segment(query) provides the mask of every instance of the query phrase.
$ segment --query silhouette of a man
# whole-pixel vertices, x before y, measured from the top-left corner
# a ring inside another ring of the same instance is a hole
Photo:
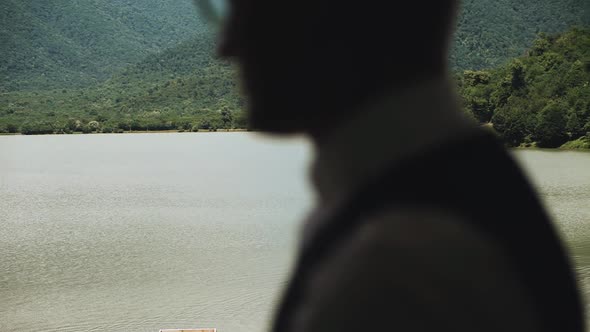
[[[222,34],[220,54],[237,62],[248,99],[251,125],[256,129],[277,134],[306,134],[313,140],[317,153],[311,174],[320,199],[304,226],[298,260],[272,326],[274,331],[328,332],[333,331],[583,331],[583,316],[572,268],[551,223],[525,177],[493,135],[478,128],[463,117],[447,67],[447,54],[457,6],[456,0],[410,1],[304,1],[233,0]]]

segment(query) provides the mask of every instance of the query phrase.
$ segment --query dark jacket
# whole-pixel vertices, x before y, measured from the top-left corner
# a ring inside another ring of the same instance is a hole
[[[492,134],[478,131],[469,137],[449,142],[421,155],[397,164],[384,173],[376,175],[341,208],[327,215],[306,246],[301,249],[291,280],[277,314],[273,328],[275,332],[300,331],[451,331],[545,331],[584,332],[584,321],[580,295],[570,262],[551,222],[530,185],[509,155]]]

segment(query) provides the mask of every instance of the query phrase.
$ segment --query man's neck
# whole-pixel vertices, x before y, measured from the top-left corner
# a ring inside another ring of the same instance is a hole
[[[373,174],[383,171],[400,159],[408,158],[429,147],[435,146],[443,141],[462,134],[474,125],[463,116],[450,78],[440,77],[414,83],[404,88],[395,89],[357,109],[354,113],[329,131],[312,135],[316,151],[316,160],[312,170],[312,179],[317,189],[322,202],[329,203],[351,192]]]

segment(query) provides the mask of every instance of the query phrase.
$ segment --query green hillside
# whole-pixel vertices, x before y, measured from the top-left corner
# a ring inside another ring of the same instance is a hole
[[[235,83],[235,72],[230,65],[214,60],[209,52],[194,52],[210,49],[213,43],[209,34],[203,34],[174,49],[149,57],[142,63],[128,68],[120,74],[96,87],[84,89],[59,89],[47,91],[0,93],[0,131],[33,134],[49,133],[130,131],[137,130],[187,130],[244,127],[243,103]],[[467,112],[481,122],[491,124],[510,146],[535,145],[546,147],[557,147],[568,141],[574,141],[569,147],[589,147],[590,133],[590,30],[577,28],[558,35],[542,35],[528,51],[526,55],[512,60],[506,64],[490,70],[457,72],[458,87]],[[189,73],[185,68],[193,68]]]
[[[509,146],[520,146],[558,147],[568,141],[580,139],[578,146],[582,147],[584,142],[590,143],[590,29],[577,28],[560,35],[542,35],[528,51],[526,56],[514,59],[507,64],[493,70],[477,71],[465,71],[458,76],[460,91],[467,112],[483,123],[490,122]],[[575,143],[568,146],[575,147]]]
[[[0,6],[0,91],[44,90],[58,88],[77,88],[90,86],[102,82],[129,65],[140,63],[146,57],[174,47],[207,29],[200,21],[191,0],[15,0],[2,0]],[[572,25],[590,24],[590,2],[586,0],[463,0],[454,46],[450,61],[455,70],[492,68],[524,53],[539,32],[553,33],[563,31]],[[190,72],[191,68],[181,68],[186,72]]]
[[[451,68],[460,70],[493,68],[504,63],[508,60],[523,55],[540,32],[551,34],[562,32],[573,26],[590,26],[590,1],[586,0],[496,0],[492,1],[478,0],[463,0],[455,37],[455,44],[450,57]]]
[[[25,91],[0,94],[0,131],[18,131],[31,134],[61,132],[83,131],[88,123],[95,122],[100,124],[91,131],[148,130],[190,129],[201,126],[204,130],[210,127],[234,127],[221,117],[222,110],[229,111],[243,108],[243,102],[240,97],[236,85],[235,70],[228,64],[214,60],[210,52],[213,41],[210,34],[202,33],[191,40],[161,54],[150,56],[141,63],[130,67],[111,79],[94,87],[82,89],[59,89],[40,91]],[[237,116],[235,125],[245,126],[244,120]]]
[[[42,0],[2,0],[0,4],[0,91],[35,90],[69,87],[89,86],[106,79],[121,69],[138,62],[150,54],[155,54],[172,47],[192,37],[196,31],[205,31],[205,26],[199,22],[191,1],[151,0]]]
[[[61,1],[5,0],[0,5],[0,52],[0,132],[20,132],[28,134],[149,130],[187,130],[244,127],[243,102],[238,92],[233,67],[213,57],[214,36],[199,20],[190,0],[167,1],[157,0],[89,0]],[[464,0],[454,47],[450,60],[456,71],[466,110],[482,122],[491,122],[510,145],[557,146],[568,140],[583,139],[569,146],[584,146],[588,123],[588,53],[588,30],[574,29],[560,36],[544,35],[534,43],[539,31],[565,31],[572,23],[590,27],[587,0],[499,0],[492,3],[481,0]]]

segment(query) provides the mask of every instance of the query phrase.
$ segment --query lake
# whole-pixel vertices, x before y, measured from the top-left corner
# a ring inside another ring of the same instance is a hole
[[[221,331],[264,331],[293,259],[298,223],[312,205],[313,195],[306,177],[312,151],[304,139],[273,140],[251,133],[169,134],[30,136],[0,136],[0,331],[157,331],[161,328],[190,327],[216,327]],[[590,285],[590,153],[534,150],[518,150],[513,152],[530,173],[572,250],[582,279]]]

